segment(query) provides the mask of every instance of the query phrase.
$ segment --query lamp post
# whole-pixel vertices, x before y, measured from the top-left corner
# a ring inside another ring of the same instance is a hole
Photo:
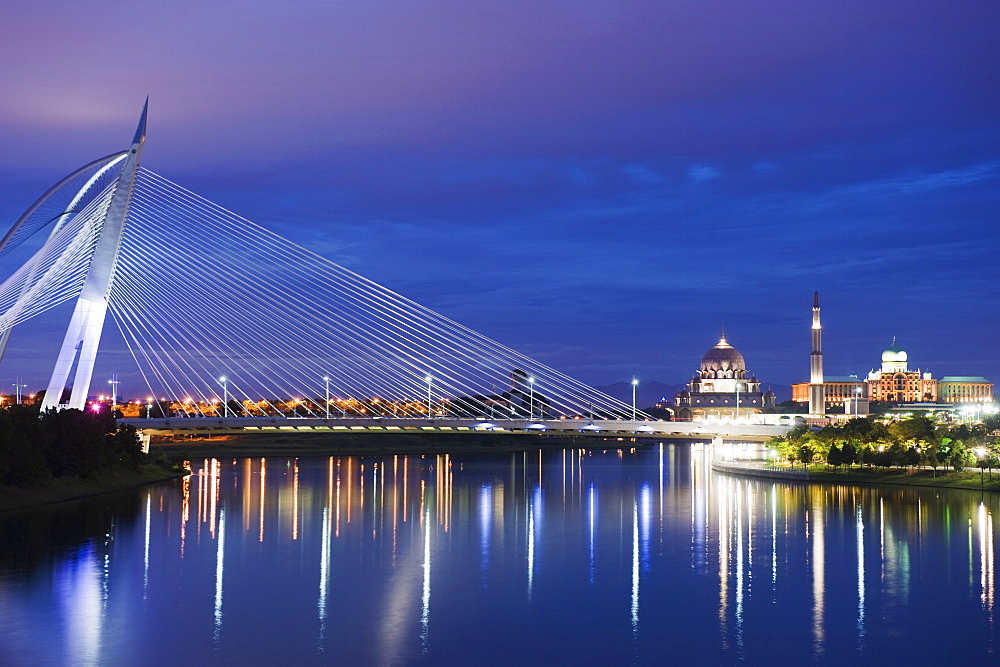
[[[534,407],[533,390],[535,379],[533,376],[527,379],[529,386],[529,420],[534,420]]]
[[[427,408],[428,420],[432,417],[431,407],[432,403],[432,389],[433,377],[429,374],[424,378],[427,383],[428,390],[427,397]]]
[[[330,376],[324,376],[325,388],[325,415],[326,421],[330,419]]]
[[[112,409],[117,402],[118,386],[120,383],[115,373],[108,382],[112,387],[112,392],[111,399]]]
[[[227,376],[222,376],[218,379],[222,385],[224,393],[223,404],[223,418],[228,417],[228,395]]]
[[[637,386],[639,382],[634,376],[631,382],[632,388],[632,421],[636,420],[637,413],[636,408],[636,392]]]

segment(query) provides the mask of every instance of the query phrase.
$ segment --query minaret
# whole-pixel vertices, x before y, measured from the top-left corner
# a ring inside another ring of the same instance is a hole
[[[818,291],[814,295],[814,300],[812,312],[812,349],[810,357],[809,413],[813,415],[825,415],[825,393],[823,369],[822,342],[822,332]]]

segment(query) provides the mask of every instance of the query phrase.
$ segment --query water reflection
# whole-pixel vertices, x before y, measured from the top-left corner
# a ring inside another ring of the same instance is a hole
[[[928,639],[961,629],[969,639],[946,655],[982,660],[994,647],[995,497],[930,490],[789,484],[713,473],[711,452],[664,444],[651,450],[570,450],[462,457],[448,455],[197,461],[184,481],[63,508],[5,517],[0,534],[0,657],[15,662],[129,663],[155,654],[154,647],[212,650],[219,660],[376,662],[514,660],[531,652],[539,661],[656,662],[667,652],[678,661],[802,661],[945,656],[944,649]]]
[[[220,509],[219,514],[219,533],[217,538],[216,555],[215,590],[214,607],[214,628],[213,639],[219,641],[222,624],[222,607],[224,560],[225,530],[225,513],[224,509]]]
[[[856,509],[856,537],[857,545],[856,549],[857,571],[857,595],[858,599],[857,610],[857,626],[858,648],[864,648],[865,625],[865,574],[864,525],[862,508],[859,504]]]
[[[54,586],[60,606],[58,620],[65,624],[65,663],[70,664],[97,664],[100,654],[104,610],[102,588],[102,573],[98,566],[98,557],[92,544],[81,547],[60,564],[54,576]]]

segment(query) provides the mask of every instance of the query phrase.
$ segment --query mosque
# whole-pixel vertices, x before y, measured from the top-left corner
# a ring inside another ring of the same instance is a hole
[[[728,343],[723,332],[718,343],[703,355],[699,369],[687,384],[688,388],[675,394],[675,419],[682,421],[743,421],[767,408],[774,408],[775,396],[771,390],[761,393],[761,384],[755,375],[748,378],[745,359],[739,351]]]

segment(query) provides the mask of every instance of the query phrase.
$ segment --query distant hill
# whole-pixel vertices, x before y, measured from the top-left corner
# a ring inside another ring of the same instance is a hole
[[[672,402],[675,394],[679,391],[687,388],[685,384],[675,385],[668,384],[657,381],[641,381],[636,388],[636,404],[638,408],[650,407],[665,397]],[[609,385],[594,387],[598,390],[627,404],[631,404],[632,396],[632,385],[627,382],[620,382]]]
[[[672,402],[676,393],[687,388],[686,384],[673,385],[653,380],[649,381],[641,381],[636,388],[636,404],[638,408],[651,407],[664,397]],[[631,404],[632,396],[632,387],[630,383],[624,382],[620,382],[609,385],[594,388],[627,404]],[[777,385],[765,384],[762,391],[769,388],[775,392],[777,402],[790,399],[790,388],[786,385]]]

